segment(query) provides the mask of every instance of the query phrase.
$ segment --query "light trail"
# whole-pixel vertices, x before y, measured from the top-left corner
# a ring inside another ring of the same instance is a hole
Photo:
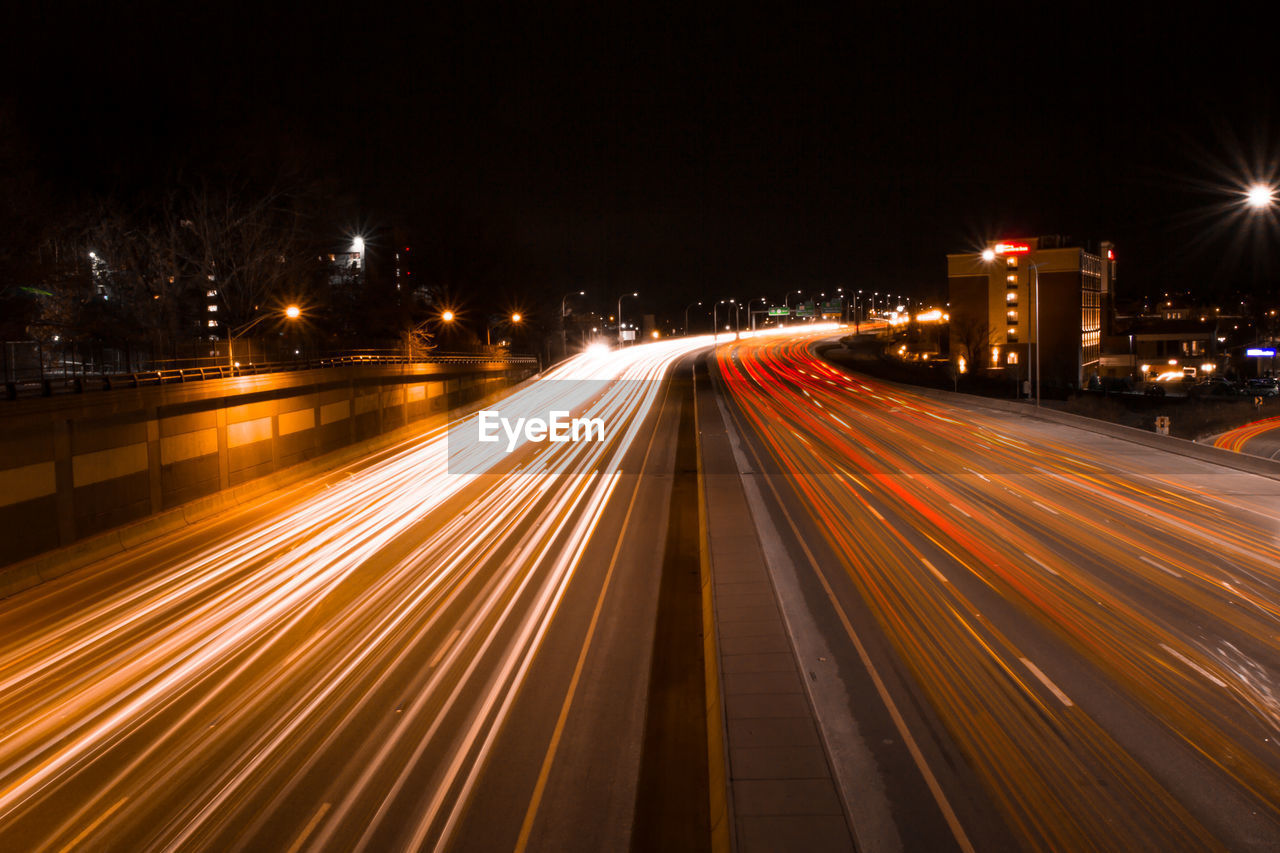
[[[448,426],[430,431],[384,459],[195,554],[121,583],[29,632],[0,631],[0,849],[55,849],[70,842],[137,849],[232,849],[245,846],[311,849],[446,846],[506,721],[616,489],[625,457],[646,428],[671,363],[713,342],[709,338],[676,339],[574,358],[501,401],[504,411],[567,410],[610,423],[608,441],[521,447],[507,461],[473,445],[449,443]],[[0,606],[9,610],[57,592],[39,588]]]
[[[1099,706],[1064,680],[1063,659],[1083,661],[1218,776],[1216,784],[1233,787],[1280,827],[1280,691],[1271,674],[1280,672],[1280,551],[1274,510],[1245,511],[1247,500],[1217,493],[1175,475],[1153,475],[1121,456],[1102,466],[1037,422],[958,409],[868,378],[848,375],[811,354],[805,341],[732,343],[717,350],[719,372],[743,424],[757,440],[844,570],[940,722],[1016,835],[1029,847],[1057,849],[1218,848],[1209,807],[1186,802],[1194,785],[1161,772],[1098,721]],[[1050,660],[1027,652],[1024,636],[1061,650]],[[1001,619],[985,614],[996,600]]]

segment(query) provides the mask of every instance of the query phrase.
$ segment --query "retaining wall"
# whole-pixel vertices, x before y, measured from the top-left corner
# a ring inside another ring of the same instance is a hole
[[[355,366],[314,371],[221,379],[185,384],[0,403],[0,567],[278,472],[328,452],[428,418],[446,419],[450,411],[519,382],[535,372],[534,366],[497,363],[468,365]]]

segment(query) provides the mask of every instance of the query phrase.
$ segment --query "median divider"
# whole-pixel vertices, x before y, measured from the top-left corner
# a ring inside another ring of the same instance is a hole
[[[698,397],[699,367],[705,364],[704,359],[697,359],[693,375],[693,401],[695,442],[696,450],[699,552],[699,580],[701,600],[708,764],[710,806],[711,846],[712,853],[726,853],[733,848],[733,822],[726,742],[727,722],[723,697],[710,554],[710,542],[707,515],[707,502]]]

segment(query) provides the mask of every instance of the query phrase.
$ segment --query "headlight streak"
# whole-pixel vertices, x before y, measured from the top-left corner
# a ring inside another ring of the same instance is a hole
[[[1151,591],[1182,608],[1198,608],[1276,659],[1280,613],[1273,590],[1280,553],[1264,536],[1218,536],[1209,529],[1225,516],[1183,483],[1156,495],[1133,482],[1123,461],[1109,472],[1079,457],[1079,450],[1044,441],[1035,422],[991,428],[988,417],[974,414],[966,428],[991,444],[981,455],[951,427],[957,421],[930,411],[937,404],[846,375],[810,356],[801,342],[764,349],[745,344],[720,349],[720,370],[740,410],[801,494],[884,628],[982,774],[1013,825],[1036,844],[1067,847],[1090,843],[1086,826],[1116,826],[1130,820],[1108,803],[1046,781],[1098,773],[1165,820],[1149,822],[1150,836],[1186,845],[1192,836],[1211,844],[1203,829],[1080,710],[1046,707],[1017,664],[1023,657],[935,567],[957,566],[1067,640],[1166,724],[1169,730],[1267,804],[1280,802],[1276,750],[1244,748],[1280,727],[1265,667],[1245,668],[1180,624],[1167,624],[1146,597]],[[1061,738],[1057,733],[1034,734],[1012,711],[1029,701],[1071,733],[1086,766],[1057,766],[1068,759],[1040,747]],[[1251,731],[1222,707],[1230,695],[1265,727]],[[1003,722],[982,728],[952,709],[979,708]],[[1181,580],[1133,557],[1146,551],[1186,574]],[[942,556],[925,555],[903,533],[910,528]],[[909,523],[902,530],[875,522],[890,512]],[[1101,516],[1120,522],[1102,535],[1089,533]],[[1252,592],[1238,583],[1245,573],[1263,587]],[[1232,570],[1222,566],[1223,550],[1236,558]],[[1006,693],[999,680],[1020,685],[1018,693]],[[1142,828],[1126,826],[1135,841],[1143,839]],[[996,682],[978,673],[1001,672]],[[1040,514],[1033,500],[1053,509]],[[1236,686],[1224,692],[1215,680]],[[1019,501],[1010,512],[1010,491]]]
[[[458,701],[464,681],[482,678],[487,684],[465,730],[431,729],[437,739],[456,738],[428,817],[414,830],[419,841],[456,827],[456,810],[464,804],[621,474],[619,466],[656,400],[661,380],[673,358],[711,343],[710,339],[671,340],[571,360],[525,388],[514,397],[601,413],[627,429],[607,443],[533,448],[523,471],[503,476],[446,474],[444,427],[299,504],[283,517],[273,518],[83,609],[34,636],[7,640],[0,657],[0,821],[24,813],[102,755],[145,729],[149,740],[78,803],[63,802],[49,842],[75,835],[96,813],[95,834],[123,825],[148,827],[152,844],[174,849],[231,831],[263,830],[271,807],[282,805],[292,782],[262,802],[254,803],[252,784],[285,772],[295,780],[314,766],[315,757],[286,760],[304,733],[350,719],[362,708],[370,670],[403,668],[410,650],[442,631],[450,603],[484,579],[477,569],[512,547],[451,643],[396,722],[407,723],[428,704]],[[376,578],[363,578],[353,598],[306,633],[286,659],[290,665],[311,662],[312,671],[259,672],[266,651],[307,622],[334,590],[351,583],[362,566],[459,494],[481,489],[465,512],[444,520],[430,538]],[[190,777],[191,758],[241,730],[252,736],[215,770],[201,794],[157,824],[147,816],[147,798],[112,795],[141,778],[164,787]],[[336,830],[353,802],[377,795],[386,806],[400,789],[376,795],[391,769],[399,765],[402,782],[414,768],[403,750],[380,750],[376,774],[318,822],[321,839]],[[268,728],[246,728],[266,696],[284,688],[291,691]],[[476,668],[500,648],[497,673]],[[639,380],[601,387],[572,380]],[[449,697],[436,696],[447,672],[452,686]],[[214,729],[200,722],[221,713]],[[595,471],[581,476],[552,471]]]

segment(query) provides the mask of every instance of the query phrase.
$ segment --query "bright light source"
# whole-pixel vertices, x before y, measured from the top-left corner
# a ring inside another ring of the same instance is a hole
[[[983,260],[988,261],[994,260],[995,256],[995,251],[991,249],[987,249],[983,251],[982,256]]]
[[[519,313],[513,313],[511,316],[511,321],[514,323],[518,323],[522,321],[522,315]]]
[[[599,356],[606,355],[610,352],[610,348],[606,345],[601,343],[594,343],[585,350],[586,354],[593,356]]]
[[[654,339],[658,339],[659,337],[659,333],[656,329],[651,333],[651,337]]]
[[[351,247],[351,251],[357,253],[363,253],[365,246],[365,242],[363,236],[355,236],[352,241]]]
[[[285,315],[290,319],[297,319],[300,315],[301,312],[299,307],[295,305],[290,305],[285,310]]]
[[[441,320],[445,322],[451,322],[454,320],[455,316],[454,312],[450,310],[446,310],[441,313]]]
[[[1246,191],[1246,203],[1251,207],[1257,209],[1267,208],[1271,206],[1274,199],[1274,190],[1271,186],[1263,184],[1255,184]]]

